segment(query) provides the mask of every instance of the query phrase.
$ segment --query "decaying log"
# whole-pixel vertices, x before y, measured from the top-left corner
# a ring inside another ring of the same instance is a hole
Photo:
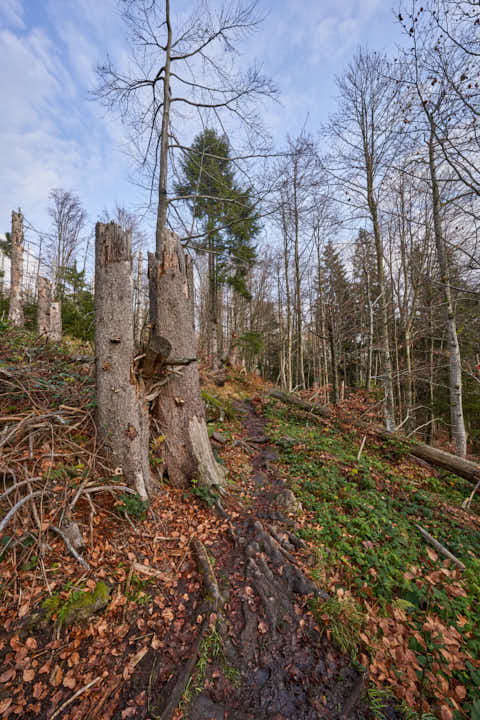
[[[480,466],[473,462],[434,447],[412,442],[400,435],[386,430],[378,426],[370,426],[362,422],[359,418],[337,411],[336,415],[339,420],[359,429],[366,433],[371,433],[387,441],[396,440],[403,443],[410,454],[433,465],[444,469],[465,479],[475,485],[480,479]],[[271,397],[304,411],[327,419],[333,417],[332,413],[329,408],[319,405],[313,405],[302,400],[293,395],[277,390],[272,390],[267,394]]]
[[[329,408],[319,405],[314,405],[304,401],[294,395],[278,390],[271,390],[268,394],[272,397],[281,401],[287,404],[289,404],[301,410],[315,414],[325,418],[331,417],[331,412]]]
[[[97,422],[100,438],[104,443],[113,466],[121,469],[121,473],[142,498],[146,500],[150,489],[149,442],[149,424],[147,406],[145,401],[143,381],[136,378],[133,369],[134,352],[132,263],[130,235],[112,222],[108,224],[96,223],[95,269],[95,336],[96,358]]]
[[[176,487],[187,487],[192,480],[207,488],[220,489],[224,484],[225,472],[215,459],[209,442],[203,402],[201,395],[197,361],[184,365],[181,373],[173,373],[158,395],[154,411],[166,440],[165,447],[165,464],[169,482]],[[153,338],[160,337],[166,338],[171,345],[169,358],[196,358],[196,341],[194,323],[194,297],[193,266],[191,258],[186,256],[177,235],[165,229],[161,257],[149,253],[150,321]]]

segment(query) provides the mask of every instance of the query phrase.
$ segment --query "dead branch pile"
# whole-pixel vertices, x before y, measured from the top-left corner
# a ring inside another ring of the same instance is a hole
[[[5,336],[0,358],[0,531],[3,535],[1,553],[15,552],[17,566],[27,563],[33,554],[41,559],[47,544],[47,532],[52,531],[62,538],[68,551],[87,569],[88,565],[80,555],[83,545],[82,537],[73,518],[73,512],[81,497],[88,502],[91,514],[95,515],[95,495],[104,490],[131,492],[118,478],[111,484],[112,471],[101,460],[94,419],[94,380],[89,367],[66,354],[62,355],[34,337],[15,331]]]

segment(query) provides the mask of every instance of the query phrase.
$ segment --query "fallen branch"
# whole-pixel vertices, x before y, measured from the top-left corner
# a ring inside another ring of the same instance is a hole
[[[81,688],[77,691],[66,701],[50,716],[49,720],[53,720],[60,715],[60,713],[78,697],[91,687],[101,680],[101,676],[98,676],[93,680],[86,685]]]
[[[359,462],[363,451],[367,436],[365,435],[364,435],[358,452],[357,457],[357,462]]]
[[[462,504],[462,509],[466,510],[470,510],[471,504],[475,495],[475,494],[480,487],[480,480],[479,480],[473,490],[469,497]]]
[[[189,658],[179,673],[172,687],[168,686],[165,694],[167,698],[161,713],[157,716],[158,720],[170,720],[184,693],[197,662],[201,644],[210,627],[210,621],[209,612],[206,612],[197,636],[191,649]],[[224,603],[213,569],[204,545],[197,539],[193,539],[191,543],[192,549],[203,577],[205,586],[206,605],[208,609],[216,611],[220,610]]]
[[[33,482],[41,480],[41,478],[39,477],[36,477],[18,482],[13,485],[6,490],[0,496],[0,502],[4,500],[9,494],[20,487],[30,483]]]
[[[30,493],[22,498],[14,505],[3,519],[0,524],[0,532],[2,532],[10,520],[21,506],[28,501],[43,494],[43,491],[36,491],[31,493]]]
[[[56,526],[50,525],[49,529],[59,535],[63,540],[69,552],[87,571],[91,571],[91,568],[84,558],[76,551],[68,538],[65,533]]]
[[[198,539],[194,538],[191,542],[192,549],[203,577],[206,588],[206,595],[213,600],[213,610],[216,611],[223,606],[224,600],[220,592],[218,584],[209,558],[204,545]]]
[[[165,582],[171,582],[171,578],[164,573],[156,569],[137,562],[133,562],[132,567],[135,572],[151,577],[157,578]]]
[[[433,547],[450,560],[460,568],[461,570],[465,570],[465,565],[445,547],[428,533],[424,528],[417,524],[416,526],[426,541],[430,543]]]

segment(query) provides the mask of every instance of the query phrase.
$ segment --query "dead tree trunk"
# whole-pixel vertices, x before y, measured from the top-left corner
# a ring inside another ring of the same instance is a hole
[[[140,347],[142,341],[143,327],[143,255],[141,249],[138,254],[137,277],[137,289],[135,320],[135,340],[137,348]]]
[[[61,301],[55,301],[50,304],[50,317],[48,338],[50,342],[56,343],[61,342],[62,338],[62,329],[61,306]]]
[[[20,209],[18,212],[12,211],[12,226],[11,239],[12,243],[11,254],[10,302],[8,319],[9,323],[15,327],[20,327],[24,325],[24,318],[21,291],[22,293],[23,265],[23,217]]]
[[[48,338],[50,330],[50,315],[51,293],[51,285],[47,278],[39,276],[37,282],[38,291],[37,312],[37,328],[38,334],[47,338]]]
[[[108,224],[96,223],[95,270],[95,319],[97,418],[99,436],[104,443],[113,465],[121,469],[121,473],[142,499],[146,499],[150,486],[148,413],[142,383],[136,380],[133,370],[134,346],[133,319],[133,295],[131,245],[130,235],[112,222]]]
[[[169,480],[174,486],[183,487],[193,480],[208,488],[222,488],[224,481],[224,471],[214,458],[207,433],[204,407],[201,395],[197,361],[185,365],[181,370],[174,369],[158,397],[155,411],[165,436],[165,462]],[[194,299],[193,266],[191,259],[186,256],[178,238],[172,231],[164,230],[161,256],[149,253],[150,318],[153,336],[166,338],[171,345],[171,358],[196,358],[196,344],[194,324]]]

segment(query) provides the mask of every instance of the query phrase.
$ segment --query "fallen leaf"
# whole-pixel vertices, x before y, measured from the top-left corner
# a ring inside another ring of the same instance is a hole
[[[4,714],[8,710],[12,703],[12,698],[6,698],[0,701],[0,714]]]
[[[36,674],[34,669],[32,668],[26,668],[23,673],[23,680],[28,683],[32,681],[34,679],[35,675]]]
[[[441,707],[441,720],[452,720],[453,716],[453,714],[451,710],[448,706],[445,705]]]
[[[0,676],[0,683],[5,683],[10,681],[15,676],[16,672],[14,668],[10,668],[2,673]]]
[[[63,681],[63,686],[68,687],[66,688],[73,689],[76,685],[76,681],[74,677],[67,674],[64,678]]]

